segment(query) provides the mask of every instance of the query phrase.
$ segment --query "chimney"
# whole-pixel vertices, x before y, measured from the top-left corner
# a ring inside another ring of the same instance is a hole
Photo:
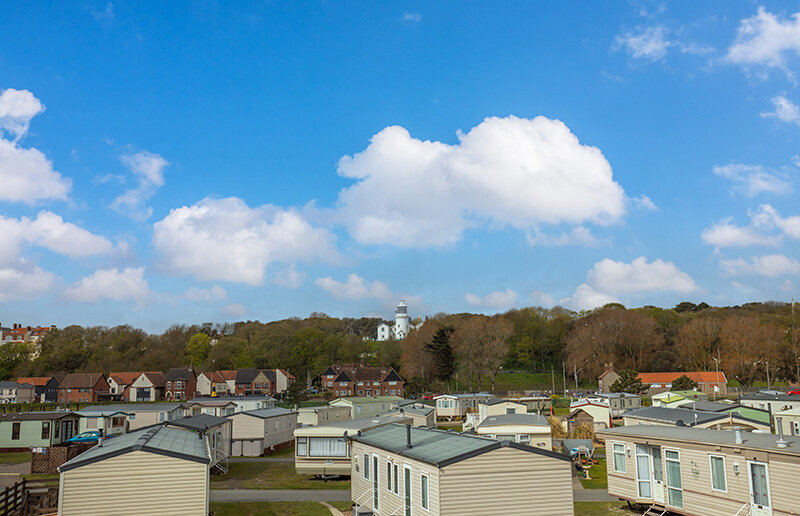
[[[778,430],[779,438],[776,442],[776,446],[779,448],[784,448],[788,447],[788,443],[784,438],[782,424],[782,417],[776,417],[776,425]]]
[[[741,427],[737,426],[733,428],[734,432],[734,444],[743,444],[742,433]]]
[[[411,435],[411,425],[407,423],[406,427],[407,441],[407,448],[412,448]]]

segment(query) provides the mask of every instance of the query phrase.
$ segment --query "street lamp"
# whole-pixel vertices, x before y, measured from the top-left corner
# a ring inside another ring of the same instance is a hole
[[[718,387],[719,379],[719,360],[716,356],[711,358],[715,361],[715,366],[716,374],[714,392],[714,398],[716,401],[717,397],[717,393],[719,390],[719,385]]]

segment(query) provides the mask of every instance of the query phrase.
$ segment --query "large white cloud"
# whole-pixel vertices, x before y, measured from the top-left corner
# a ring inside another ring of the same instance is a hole
[[[475,294],[469,293],[464,296],[467,303],[473,306],[480,306],[489,307],[498,310],[508,309],[514,306],[517,302],[518,295],[511,289],[507,289],[504,291],[494,291],[484,296],[480,296]]]
[[[344,282],[338,281],[329,276],[317,279],[314,283],[327,292],[336,299],[347,300],[376,299],[391,302],[395,297],[386,284],[380,281],[368,281],[354,273],[350,273]]]
[[[735,41],[730,47],[726,57],[728,61],[745,66],[752,65],[762,65],[772,67],[786,68],[786,61],[787,55],[797,55],[800,51],[800,13],[794,13],[788,19],[768,12],[764,7],[759,7],[757,12],[754,16],[742,20],[737,32],[737,37]]]
[[[585,283],[578,286],[572,296],[560,300],[560,304],[568,308],[576,310],[589,310],[603,306],[609,303],[618,303],[621,301],[616,297],[611,295],[598,292]]]
[[[65,296],[73,301],[91,303],[95,303],[103,299],[119,301],[134,301],[137,306],[142,306],[154,298],[155,294],[150,288],[147,281],[144,277],[144,267],[126,268],[121,270],[117,268],[103,269],[83,278],[65,291]]]
[[[56,199],[66,199],[71,186],[70,182],[53,169],[52,164],[41,151],[34,148],[22,148],[17,141],[27,133],[30,120],[44,109],[40,102],[27,90],[6,89],[0,95],[0,201],[12,201],[30,204],[43,200]],[[3,130],[10,135],[11,139],[3,138]]]
[[[645,257],[638,257],[630,263],[615,261],[607,258],[595,264],[587,274],[587,283],[596,291],[614,295],[643,293],[648,292],[673,292],[688,293],[697,289],[695,282],[687,273],[680,271],[675,264],[657,259],[649,263]]]
[[[726,259],[720,261],[720,267],[727,275],[759,275],[771,278],[792,274],[800,274],[800,261],[778,254],[758,256],[752,258],[749,262],[744,259]]]
[[[162,156],[145,151],[122,156],[121,162],[130,169],[136,180],[136,187],[128,189],[111,203],[111,208],[136,220],[145,221],[152,215],[152,208],[145,204],[164,183],[163,170],[167,167],[168,163]]]
[[[43,270],[40,267],[23,262],[13,267],[6,267],[0,266],[0,303],[23,299],[41,294],[49,290],[52,286],[55,276],[51,273]]]
[[[167,271],[180,275],[192,276],[201,280],[220,280],[256,285],[262,285],[267,267],[273,264],[290,264],[300,261],[328,260],[337,256],[333,237],[327,230],[313,227],[296,211],[268,205],[252,208],[239,198],[212,199],[207,198],[195,204],[174,209],[162,220],[154,224],[153,244],[158,255],[160,266]]]
[[[506,118],[489,117],[465,134],[459,133],[459,143],[455,145],[412,138],[406,129],[396,126],[388,127],[375,135],[364,152],[341,158],[338,168],[340,175],[358,181],[339,194],[339,215],[354,237],[362,244],[387,244],[402,247],[419,247],[447,245],[457,241],[467,227],[486,221],[527,229],[543,224],[612,223],[626,214],[626,196],[622,187],[614,181],[611,166],[598,148],[582,144],[564,123],[541,116],[531,120],[510,116]]]

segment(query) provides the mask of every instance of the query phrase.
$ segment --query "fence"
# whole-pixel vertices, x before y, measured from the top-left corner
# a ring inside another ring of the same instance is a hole
[[[31,473],[40,473],[51,474],[58,473],[58,467],[68,461],[94,446],[93,444],[76,444],[78,445],[60,446],[55,446],[47,448],[34,448],[32,453],[31,462]]]

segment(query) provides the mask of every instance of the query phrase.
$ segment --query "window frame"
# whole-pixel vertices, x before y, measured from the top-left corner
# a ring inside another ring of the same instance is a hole
[[[387,481],[386,483],[388,492],[392,493],[393,481],[393,465],[392,461],[388,460],[386,462],[387,468],[387,472],[386,477]]]
[[[51,435],[51,422],[49,421],[42,421],[41,434],[41,439],[44,440],[48,440],[49,442]]]
[[[363,471],[363,475],[365,480],[370,480],[370,457],[368,453],[363,453],[362,465]]]
[[[21,427],[21,423],[19,422],[12,422],[12,431],[11,440],[20,440]]]
[[[303,436],[298,436],[296,439],[296,456],[301,457],[308,457],[308,442],[307,437]],[[299,452],[301,448],[301,439],[303,448],[304,446],[305,454],[300,454]]]
[[[627,474],[627,458],[625,446],[625,443],[617,442],[612,442],[612,468],[614,472]],[[622,454],[622,469],[617,469],[616,456],[617,452]],[[621,453],[616,450],[617,445],[622,447]]]
[[[429,512],[430,508],[430,484],[429,475],[425,473],[420,473],[420,488],[421,492],[420,497],[420,505],[425,512]],[[423,485],[423,478],[425,479],[425,483]]]
[[[393,463],[393,493],[399,496],[399,484],[400,468],[398,463]]]
[[[667,506],[684,509],[685,503],[683,482],[682,475],[683,471],[680,450],[673,448],[662,448],[662,456],[664,461],[665,471],[665,501]],[[679,479],[681,486],[677,487],[670,486],[668,470],[667,466],[669,462],[677,462],[679,467]],[[680,491],[681,497],[681,505],[672,505],[670,498],[670,489]],[[673,453],[677,454],[677,459],[669,458],[669,453]]]
[[[726,456],[719,454],[709,454],[710,475],[711,483],[711,487],[712,491],[724,493],[728,493],[727,484],[727,465]],[[724,489],[719,489],[714,486],[714,472],[713,463],[714,459],[721,459],[723,467],[722,468],[723,474],[722,481],[724,485]]]

